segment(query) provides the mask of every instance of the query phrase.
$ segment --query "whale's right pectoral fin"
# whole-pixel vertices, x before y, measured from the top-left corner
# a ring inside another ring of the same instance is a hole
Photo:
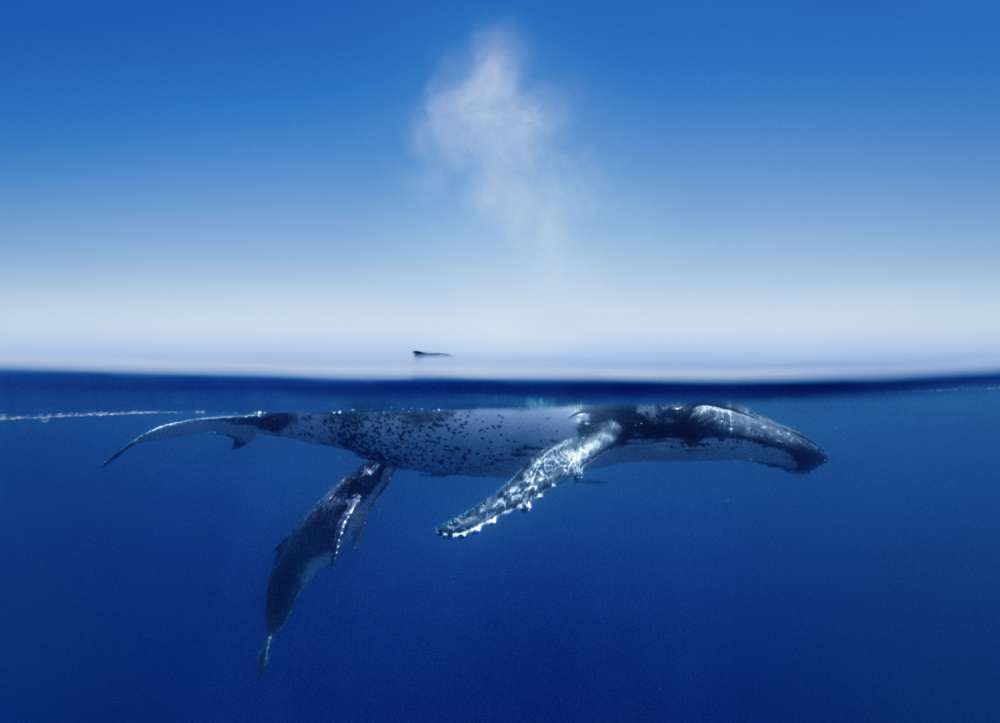
[[[438,534],[447,538],[461,538],[482,530],[485,525],[496,523],[500,517],[517,509],[530,510],[534,501],[542,497],[545,491],[555,486],[567,477],[580,478],[586,465],[618,442],[621,436],[622,428],[616,421],[610,420],[580,436],[560,442],[543,451],[515,475],[495,494],[478,505],[444,523],[437,530]]]

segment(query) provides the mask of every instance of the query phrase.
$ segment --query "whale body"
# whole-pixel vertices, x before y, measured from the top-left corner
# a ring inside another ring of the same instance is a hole
[[[365,462],[335,485],[277,547],[267,590],[265,609],[266,638],[257,660],[260,673],[269,660],[273,637],[287,619],[297,596],[318,569],[333,564],[346,536],[357,540],[374,502],[398,468],[430,475],[499,476],[509,480],[493,495],[437,527],[438,535],[455,540],[480,531],[514,510],[528,510],[551,489],[566,479],[581,479],[587,468],[641,461],[745,460],[797,473],[808,473],[827,461],[824,451],[801,433],[740,405],[701,403],[696,404],[611,406],[582,405],[540,408],[308,412],[257,412],[245,415],[196,418],[161,425],[136,438],[105,461],[106,465],[137,444],[206,432],[230,437],[234,450],[243,447],[261,433],[350,450]]]
[[[199,418],[161,425],[136,438],[104,463],[108,464],[136,444],[208,431],[231,437],[234,448],[240,448],[261,433],[347,449],[366,459],[431,475],[500,476],[513,474],[537,454],[561,441],[584,435],[602,422],[613,421],[622,427],[618,440],[603,458],[593,461],[598,466],[635,461],[658,460],[662,461],[743,459],[798,472],[808,472],[827,460],[823,450],[802,434],[739,405],[693,404],[686,405],[582,406],[501,409],[376,411],[342,411],[327,413],[254,413],[249,415]]]
[[[391,478],[392,470],[381,463],[366,462],[351,474],[344,477],[319,500],[294,530],[277,545],[265,597],[265,640],[258,656],[258,677],[262,674],[269,660],[274,635],[285,623],[300,592],[319,570],[333,565],[345,539],[352,539],[356,545],[367,521],[368,512]]]

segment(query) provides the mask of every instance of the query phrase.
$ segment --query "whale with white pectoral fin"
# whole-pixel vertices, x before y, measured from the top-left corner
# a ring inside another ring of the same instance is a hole
[[[275,557],[268,583],[265,608],[266,637],[258,656],[258,678],[262,674],[269,660],[273,635],[284,625],[299,593],[317,571],[333,564],[345,539],[350,539],[356,547],[367,520],[368,512],[391,478],[392,469],[378,462],[367,462],[341,480],[322,497],[296,527],[275,549]]]
[[[480,531],[514,510],[527,510],[548,491],[566,479],[581,480],[587,468],[639,461],[745,460],[800,473],[810,472],[827,460],[821,448],[800,433],[741,406],[729,404],[690,404],[680,405],[590,406],[495,409],[382,411],[350,411],[327,413],[255,413],[247,415],[200,418],[164,424],[141,435],[105,461],[107,465],[136,444],[204,432],[216,433],[232,438],[234,450],[246,445],[259,433],[343,448],[360,456],[365,462],[323,496],[276,550],[266,595],[266,639],[257,661],[261,673],[268,662],[273,635],[286,621],[298,594],[317,570],[334,562],[345,538],[358,539],[374,501],[386,487],[394,470],[411,470],[430,475],[505,476],[509,479],[496,493],[437,527],[437,534],[454,540]]]

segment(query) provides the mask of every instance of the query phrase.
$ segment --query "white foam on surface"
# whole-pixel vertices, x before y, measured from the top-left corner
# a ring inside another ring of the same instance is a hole
[[[74,412],[54,412],[48,413],[11,415],[0,413],[0,422],[35,421],[46,423],[52,420],[103,417],[136,416],[165,415],[178,415],[188,413],[199,415],[205,414],[205,410],[196,410],[190,413],[183,410],[122,410],[112,411],[100,410],[98,411]]]

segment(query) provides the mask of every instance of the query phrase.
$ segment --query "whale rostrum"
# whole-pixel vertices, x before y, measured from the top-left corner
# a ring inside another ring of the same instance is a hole
[[[346,538],[357,542],[372,506],[396,470],[410,470],[430,475],[500,476],[509,479],[495,494],[437,527],[437,534],[449,539],[462,538],[480,531],[514,510],[528,510],[548,491],[566,479],[581,480],[587,468],[641,461],[745,460],[798,473],[810,472],[828,459],[822,449],[799,432],[736,404],[703,404],[595,406],[446,410],[352,411],[324,413],[268,413],[198,418],[161,425],[137,437],[105,462],[109,464],[131,448],[142,443],[206,432],[230,437],[233,449],[242,448],[261,433],[347,449],[365,461],[328,491],[277,548],[266,595],[266,638],[257,660],[259,674],[268,663],[273,637],[287,619],[297,596],[318,569],[333,564]]]

